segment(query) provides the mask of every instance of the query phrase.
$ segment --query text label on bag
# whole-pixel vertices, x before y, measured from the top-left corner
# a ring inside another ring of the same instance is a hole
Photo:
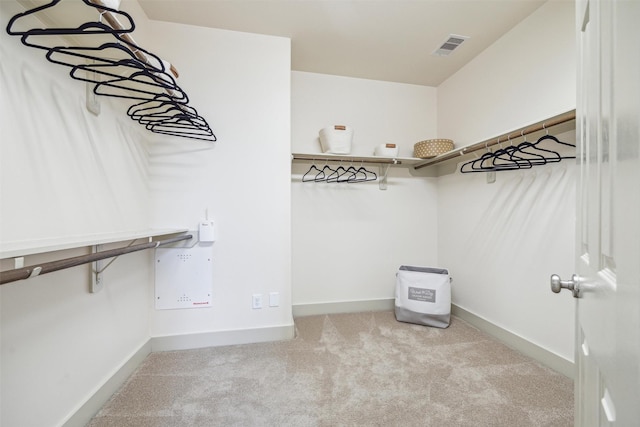
[[[427,289],[423,288],[409,287],[408,290],[408,299],[413,300],[427,302],[435,303],[436,295],[436,289]]]

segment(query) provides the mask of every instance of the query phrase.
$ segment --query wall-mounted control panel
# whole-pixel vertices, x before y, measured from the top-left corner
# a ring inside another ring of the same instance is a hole
[[[213,259],[211,246],[204,246],[196,245],[189,248],[180,247],[172,248],[157,248],[155,256],[155,309],[163,309],[207,308],[212,306],[213,282]]]

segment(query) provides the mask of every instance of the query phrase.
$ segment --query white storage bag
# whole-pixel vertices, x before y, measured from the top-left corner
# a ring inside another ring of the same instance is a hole
[[[405,266],[401,266],[396,276],[395,316],[398,321],[444,328],[448,327],[450,322],[451,301],[450,278],[448,270],[435,268]]]

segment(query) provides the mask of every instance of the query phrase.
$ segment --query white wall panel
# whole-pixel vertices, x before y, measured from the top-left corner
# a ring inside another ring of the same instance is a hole
[[[85,109],[85,85],[68,77],[68,68],[51,64],[44,57],[45,52],[23,46],[17,37],[11,37],[3,30],[0,37],[0,236],[2,243],[46,239],[52,240],[84,235],[147,229],[149,219],[148,165],[146,133],[126,116],[122,104],[107,98],[101,99],[102,114],[96,118]],[[105,287],[101,293],[89,294],[89,266],[82,266],[4,285],[0,289],[0,383],[1,391],[0,424],[4,426],[59,426],[105,381],[148,341],[148,316],[151,252],[127,255],[117,260],[104,273]],[[25,265],[88,253],[88,248],[25,257]],[[1,1],[0,12],[3,29],[10,17],[24,9],[13,1]],[[2,260],[2,270],[13,268],[13,260]]]
[[[318,136],[319,129],[338,124],[350,125],[354,130],[354,134],[351,155],[372,156],[375,146],[385,143],[396,143],[399,148],[399,157],[412,157],[414,143],[424,139],[436,137],[437,112],[436,105],[436,88],[430,87],[294,71],[292,75],[292,145],[295,152],[310,153],[321,152]]]
[[[151,337],[170,335],[292,325],[291,311],[290,106],[290,43],[287,39],[153,21],[153,38],[148,41],[159,46],[159,53],[176,64],[181,74],[180,83],[190,97],[190,102],[209,123],[219,140],[213,144],[167,138],[154,139],[149,150],[152,200],[152,224],[157,228],[174,227],[195,228],[207,210],[216,229],[217,239],[213,246],[213,308],[193,310],[164,310],[151,312]],[[280,306],[253,310],[251,304],[253,293],[267,295],[271,292],[280,292]]]
[[[496,184],[487,184],[485,174],[451,174],[438,179],[439,260],[451,268],[453,300],[455,304],[568,360],[573,360],[574,306],[571,297],[552,294],[549,288],[549,276],[554,273],[569,277],[573,271],[575,212],[575,160],[566,160],[557,165],[536,167],[528,171],[498,172]],[[573,3],[553,0],[544,5],[444,83],[438,88],[439,136],[453,138],[460,146],[480,141],[575,108],[575,38],[573,32]],[[563,136],[567,142],[575,142],[574,132]]]
[[[456,146],[463,146],[482,141],[575,108],[576,102],[576,57],[575,36],[573,31],[574,11],[573,1],[559,0],[546,3],[438,87],[438,137],[455,139]]]
[[[380,191],[376,182],[362,184],[302,183],[301,178],[311,164],[295,164],[292,169],[293,304],[311,304],[334,303],[392,298],[394,294],[395,273],[401,264],[430,266],[437,265],[436,243],[438,234],[436,226],[437,193],[434,179],[411,177],[406,169],[392,168],[389,177],[388,190]],[[292,72],[292,145],[295,152],[319,153],[318,130],[334,124],[345,124],[354,127],[353,155],[372,155],[375,145],[383,143],[398,143],[401,156],[411,156],[414,142],[436,136],[435,88],[299,72]],[[378,167],[367,165],[373,170],[378,174]]]

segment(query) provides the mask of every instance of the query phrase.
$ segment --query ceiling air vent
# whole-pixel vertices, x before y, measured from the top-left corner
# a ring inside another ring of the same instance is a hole
[[[448,56],[465,41],[470,37],[450,34],[445,42],[437,49],[433,53],[433,55],[442,56]]]

